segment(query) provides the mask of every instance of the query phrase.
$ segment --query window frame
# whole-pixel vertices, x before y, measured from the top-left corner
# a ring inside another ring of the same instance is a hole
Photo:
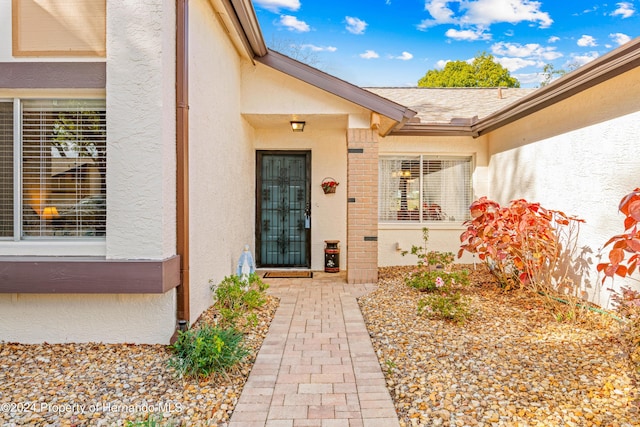
[[[379,196],[378,223],[381,228],[386,228],[390,229],[419,228],[427,226],[430,228],[462,228],[462,223],[471,217],[468,211],[463,218],[451,221],[447,219],[433,219],[425,218],[426,212],[423,207],[425,188],[423,173],[424,161],[437,160],[445,161],[450,160],[466,161],[468,165],[468,196],[469,200],[465,201],[468,205],[472,202],[474,195],[474,174],[476,166],[476,158],[475,153],[444,153],[422,152],[387,152],[383,154],[379,154],[379,159],[378,198]],[[419,191],[418,198],[418,210],[416,215],[411,215],[403,219],[393,219],[385,218],[384,206],[387,202],[382,199],[387,192],[383,190],[384,182],[388,180],[388,176],[384,176],[381,165],[383,160],[395,160],[419,163],[419,181],[417,185]]]
[[[22,140],[23,112],[22,105],[24,101],[43,100],[76,101],[97,101],[104,102],[104,109],[106,117],[106,98],[102,96],[74,96],[55,96],[13,97],[0,97],[0,102],[13,104],[13,235],[9,237],[0,237],[0,255],[35,256],[57,255],[64,256],[106,256],[106,234],[101,236],[55,236],[51,237],[23,236],[23,170],[22,163],[23,151]],[[105,166],[105,179],[109,169]]]
[[[79,37],[86,45],[87,49],[75,47],[63,46],[56,48],[50,48],[44,49],[24,46],[22,42],[22,37],[23,32],[33,30],[30,28],[21,28],[25,20],[22,15],[26,6],[28,10],[28,5],[22,3],[33,0],[11,0],[12,54],[15,57],[40,57],[44,56],[53,57],[74,57],[78,58],[87,57],[102,58],[106,57],[106,0],[100,0],[100,14],[97,19],[93,19],[94,24],[100,24],[99,32],[94,33],[99,35],[99,42],[88,40],[84,37]],[[73,19],[82,21],[80,25],[85,25],[84,23],[87,19],[91,19],[91,16],[82,16],[82,18],[76,17]],[[76,2],[82,4],[80,0],[66,0],[67,6]],[[70,30],[67,30],[67,34],[73,36],[79,36]],[[73,9],[77,11],[77,6]]]

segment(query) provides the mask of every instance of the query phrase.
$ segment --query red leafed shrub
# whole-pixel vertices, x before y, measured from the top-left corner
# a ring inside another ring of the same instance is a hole
[[[640,230],[638,226],[640,219],[640,188],[636,188],[630,193],[623,197],[619,205],[619,209],[625,216],[624,222],[625,232],[612,237],[604,246],[613,245],[609,253],[609,262],[597,264],[597,271],[604,273],[603,282],[608,278],[614,278],[614,276],[629,277],[636,272],[640,258]],[[623,286],[620,293],[614,292],[612,297],[616,310],[627,319],[622,329],[622,333],[630,358],[636,367],[636,371],[640,374],[640,292],[627,287]]]
[[[465,250],[478,255],[481,260],[485,261],[504,286],[508,288],[528,286],[537,289],[552,290],[564,285],[560,265],[563,253],[570,244],[575,244],[579,223],[585,221],[567,215],[562,212],[544,208],[538,203],[532,203],[522,199],[512,201],[509,206],[502,207],[496,202],[483,197],[474,202],[470,207],[471,219],[465,222],[467,228],[461,235],[461,248],[457,257],[461,257]]]
[[[597,269],[604,274],[603,282],[608,277],[618,276],[625,277],[633,274],[637,267],[640,256],[640,231],[637,224],[640,220],[640,188],[636,188],[634,191],[624,197],[620,202],[619,209],[625,216],[624,225],[625,229],[625,233],[614,236],[604,245],[605,247],[614,244],[609,253],[609,262],[598,264]],[[630,257],[625,261],[627,253]]]
[[[630,193],[623,197],[619,205],[619,209],[625,216],[624,222],[625,232],[614,236],[606,242],[605,247],[613,245],[608,255],[609,261],[597,265],[597,271],[604,273],[603,282],[609,277],[613,278],[614,276],[627,277],[633,275],[637,269],[640,258],[640,230],[638,226],[640,219],[640,188],[636,188]],[[620,312],[624,315],[628,315],[627,311],[634,311],[632,307],[637,307],[637,311],[640,312],[640,293],[627,287],[622,287],[622,295],[615,295],[614,299]]]

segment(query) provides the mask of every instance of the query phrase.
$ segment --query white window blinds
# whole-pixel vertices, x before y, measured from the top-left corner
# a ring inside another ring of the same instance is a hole
[[[0,102],[0,238],[12,237],[14,228],[13,215],[14,204],[13,191],[14,181],[13,177],[14,173],[13,162],[14,162],[13,149],[14,142],[13,131],[13,102]]]
[[[105,104],[103,100],[27,100],[22,103],[22,237],[84,237],[105,236],[106,222],[106,129]]]
[[[472,157],[451,157],[422,155],[420,156],[405,156],[381,157],[379,163],[379,220],[383,222],[410,221],[419,223],[426,222],[438,222],[461,223],[469,218],[469,208],[472,198]]]

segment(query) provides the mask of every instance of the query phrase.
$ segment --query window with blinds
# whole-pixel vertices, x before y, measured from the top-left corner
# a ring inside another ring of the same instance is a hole
[[[472,157],[451,157],[420,155],[418,156],[405,156],[381,157],[379,161],[379,221],[384,222],[409,221],[418,223],[429,222],[438,222],[461,223],[469,218],[469,207],[472,200]]]
[[[14,176],[13,164],[14,160],[13,151],[14,140],[13,131],[13,102],[0,102],[0,238],[12,237],[14,228],[13,214],[14,208],[14,200],[13,196]]]
[[[88,237],[105,236],[106,224],[106,128],[105,105],[104,100],[25,100],[22,104],[22,234],[23,238],[72,237]]]

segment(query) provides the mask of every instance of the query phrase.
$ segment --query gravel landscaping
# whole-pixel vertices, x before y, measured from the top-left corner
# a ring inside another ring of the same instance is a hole
[[[174,371],[167,366],[172,353],[165,345],[125,345],[87,344],[28,345],[0,343],[0,426],[123,426],[128,421],[139,422],[150,416],[164,421],[159,425],[184,426],[223,426],[229,420],[278,304],[276,298],[268,297],[267,302],[257,313],[258,325],[247,337],[246,345],[251,349],[251,354],[239,368],[225,377],[216,377],[208,380],[178,379]],[[198,321],[212,323],[216,312],[210,308]]]
[[[471,285],[461,292],[471,298],[472,317],[461,325],[434,318],[417,315],[417,301],[425,295],[404,284],[403,278],[413,267],[381,268],[378,290],[358,300],[382,367],[402,425],[411,426],[640,426],[640,393],[630,362],[618,338],[618,326],[610,317],[589,311],[582,312],[572,321],[560,322],[548,300],[539,295],[516,291],[506,292],[496,286],[492,277],[482,265],[471,272]]]
[[[634,371],[619,339],[617,323],[608,316],[586,311],[570,321],[559,321],[548,300],[536,294],[501,290],[482,266],[471,273],[471,285],[460,291],[471,300],[472,317],[461,325],[417,314],[418,301],[425,294],[407,286],[402,279],[413,267],[381,268],[378,290],[358,299],[402,426],[640,426],[640,391]],[[178,379],[167,363],[171,355],[166,346],[86,344],[29,345],[0,343],[0,426],[100,426],[125,425],[125,421],[140,421],[152,414],[171,423],[160,425],[226,426],[279,302],[270,296],[266,305],[258,314],[258,325],[249,337],[250,357],[236,372],[206,380]],[[210,310],[203,315],[201,322],[211,322],[216,312]]]

